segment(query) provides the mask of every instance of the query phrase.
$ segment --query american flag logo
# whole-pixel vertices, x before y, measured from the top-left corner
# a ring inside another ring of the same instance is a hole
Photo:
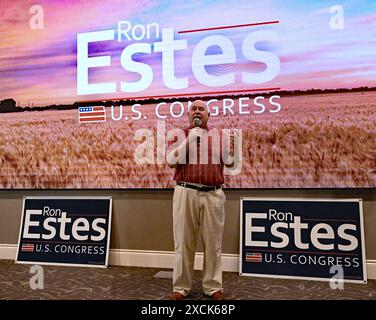
[[[105,122],[106,120],[106,114],[104,106],[95,106],[93,107],[79,107],[78,111],[79,123],[96,122]]]
[[[261,263],[262,261],[262,257],[261,253],[251,253],[247,252],[245,257],[245,261],[248,262],[254,262]]]
[[[24,252],[34,252],[34,244],[24,243],[23,243],[21,247],[21,251]]]

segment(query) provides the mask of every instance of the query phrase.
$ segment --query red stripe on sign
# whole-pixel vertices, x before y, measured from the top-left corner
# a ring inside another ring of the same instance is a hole
[[[96,116],[105,116],[105,112],[103,111],[101,112],[92,112],[88,113],[90,112],[86,113],[84,112],[80,114],[80,117]]]
[[[335,255],[352,256],[359,256],[360,254],[339,253],[333,252],[324,252],[310,251],[306,251],[303,253],[311,254]],[[302,253],[301,251],[280,250],[274,250],[262,249],[258,248],[257,250],[259,250],[265,252],[273,252],[290,253]]]
[[[93,111],[104,111],[104,107],[102,106],[96,106],[98,107],[93,107]]]
[[[24,251],[29,252],[33,252],[34,250],[34,244],[23,244],[21,247],[21,251],[26,252]]]
[[[107,99],[107,101],[129,100],[144,99],[152,98],[153,99],[168,98],[177,97],[198,96],[211,94],[228,94],[233,93],[231,94],[240,93],[247,93],[259,91],[278,91],[282,89],[279,87],[270,87],[268,88],[257,88],[253,89],[237,90],[219,91],[201,92],[188,93],[172,94],[157,96],[153,95],[147,96],[127,97],[119,98]],[[83,103],[98,102],[98,100],[88,100],[84,101],[79,101],[79,103]]]
[[[105,118],[103,117],[89,117],[85,118],[80,118],[80,122],[90,122],[101,121],[105,121]]]

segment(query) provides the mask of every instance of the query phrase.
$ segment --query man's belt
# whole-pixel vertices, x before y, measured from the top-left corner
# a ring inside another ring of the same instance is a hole
[[[221,188],[221,186],[217,186],[199,185],[190,183],[179,181],[178,180],[177,185],[188,188],[194,189],[200,191],[208,192],[209,191],[213,191]]]

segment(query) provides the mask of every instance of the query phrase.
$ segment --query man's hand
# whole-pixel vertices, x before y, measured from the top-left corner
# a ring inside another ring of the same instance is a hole
[[[187,160],[187,153],[190,147],[191,145],[191,147],[195,146],[197,142],[197,138],[202,138],[204,134],[205,130],[199,127],[196,127],[191,129],[186,139],[186,140],[177,147],[166,156],[167,163],[170,168],[174,168],[179,164],[185,164]]]
[[[195,127],[191,129],[188,135],[188,141],[189,143],[196,142],[198,137],[199,138],[202,139],[205,130],[199,127]]]

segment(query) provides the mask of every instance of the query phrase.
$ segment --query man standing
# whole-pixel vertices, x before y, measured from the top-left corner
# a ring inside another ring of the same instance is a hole
[[[214,141],[214,135],[210,134],[212,130],[207,125],[210,115],[208,107],[204,101],[198,99],[192,103],[188,113],[190,127],[185,131],[186,139],[177,147],[168,154],[167,161],[170,168],[175,168],[174,180],[177,180],[173,198],[173,229],[175,252],[173,275],[173,292],[169,298],[173,300],[180,300],[188,296],[191,291],[197,235],[200,229],[203,244],[204,256],[202,285],[204,293],[216,300],[222,300],[224,297],[222,283],[221,256],[222,248],[222,239],[225,216],[224,206],[226,198],[222,188],[224,181],[223,169],[225,164],[223,160],[220,141]],[[233,148],[234,140],[233,135],[230,139],[230,148]],[[232,167],[232,163],[225,166]]]

